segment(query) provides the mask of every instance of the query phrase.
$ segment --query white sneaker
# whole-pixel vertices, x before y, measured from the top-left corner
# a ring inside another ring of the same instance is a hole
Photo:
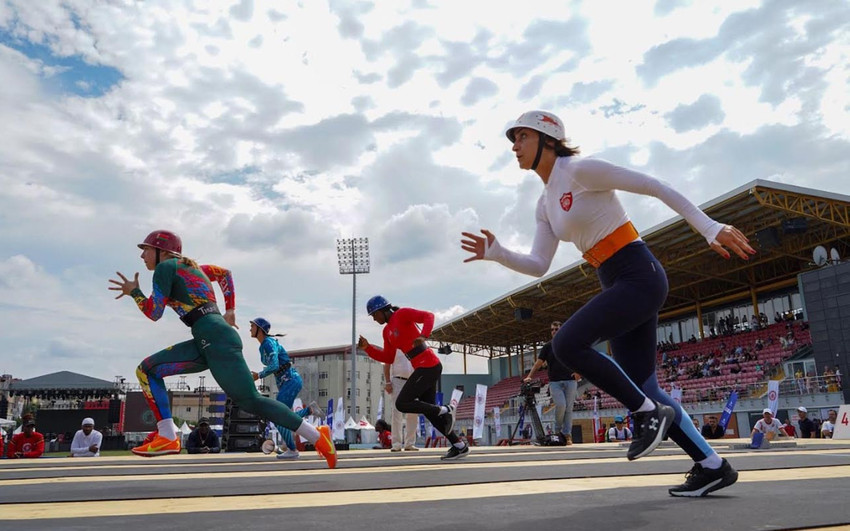
[[[419,448],[418,448],[414,446],[408,446],[404,447],[405,452],[406,451],[419,451]]]
[[[294,459],[299,458],[300,454],[298,450],[292,450],[287,448],[284,452],[278,455],[277,454],[277,459]]]

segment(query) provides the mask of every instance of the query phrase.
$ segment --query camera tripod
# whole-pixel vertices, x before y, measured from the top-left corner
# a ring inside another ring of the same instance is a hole
[[[524,404],[520,406],[519,419],[511,434],[510,441],[510,445],[514,444],[515,437],[520,425],[522,425],[526,412],[530,412],[529,414],[538,444],[545,444],[544,430],[536,406],[535,389],[534,385],[537,384],[536,388],[539,392],[540,386],[539,381],[534,382],[523,383],[521,390],[521,394],[524,399]]]

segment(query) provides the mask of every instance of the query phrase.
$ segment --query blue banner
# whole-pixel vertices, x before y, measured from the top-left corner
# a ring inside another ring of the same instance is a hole
[[[420,434],[423,438],[426,437],[425,418],[423,415],[419,415],[419,430]]]
[[[438,391],[435,395],[435,403],[438,407],[443,405],[443,393]],[[432,424],[431,431],[431,438],[433,439],[437,437],[437,433],[436,429],[435,429]]]
[[[333,406],[333,399],[329,399],[327,408],[326,413],[326,417],[325,421],[327,426],[333,427],[333,415],[334,411]]]
[[[525,406],[521,405],[518,410],[519,414],[518,427],[518,432],[522,432],[522,430],[524,426],[524,416],[525,412],[524,407]]]
[[[725,430],[730,419],[737,401],[738,397],[737,391],[733,391],[730,395],[721,417],[719,421],[719,425]]]

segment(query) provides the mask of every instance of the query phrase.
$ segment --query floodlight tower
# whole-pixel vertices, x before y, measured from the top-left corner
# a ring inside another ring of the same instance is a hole
[[[356,393],[357,387],[356,356],[357,348],[356,323],[356,274],[368,274],[370,269],[369,249],[368,238],[351,238],[347,239],[337,239],[337,250],[340,275],[352,274],[353,285],[352,306],[352,337],[351,360],[351,383],[350,392],[351,416],[354,420],[359,421],[356,413],[357,397]]]

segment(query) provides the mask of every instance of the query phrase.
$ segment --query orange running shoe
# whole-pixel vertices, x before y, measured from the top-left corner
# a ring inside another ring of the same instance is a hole
[[[150,442],[136,447],[131,450],[134,454],[147,457],[151,457],[170,454],[179,454],[181,451],[181,443],[179,438],[172,440],[158,435]]]
[[[317,428],[321,436],[314,446],[317,452],[320,456],[326,460],[329,468],[332,469],[336,468],[337,458],[335,447],[331,436],[329,427],[324,425]]]
[[[158,435],[158,430],[154,430],[148,434],[142,442],[140,446],[145,445],[153,441]]]

